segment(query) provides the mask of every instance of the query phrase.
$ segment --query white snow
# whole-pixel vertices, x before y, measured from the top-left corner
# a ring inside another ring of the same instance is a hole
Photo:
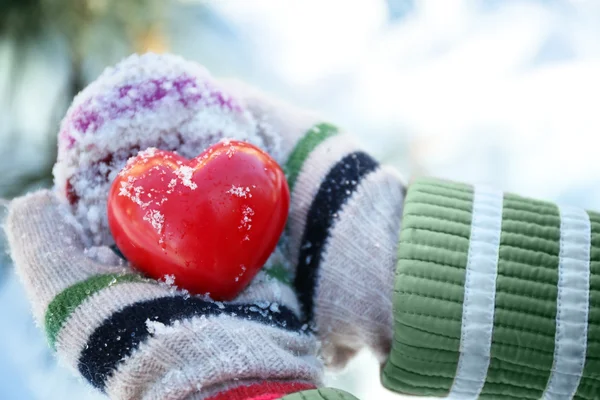
[[[89,258],[101,264],[109,266],[123,266],[127,263],[118,256],[109,248],[105,246],[96,246],[84,249],[84,254]]]
[[[160,322],[147,319],[145,322],[146,328],[148,332],[152,335],[161,335],[169,332],[166,325]]]
[[[157,210],[148,210],[145,215],[144,214],[143,220],[151,223],[152,227],[156,230],[158,234],[161,234],[163,230],[165,219],[164,215],[159,211]]]
[[[176,285],[176,279],[175,275],[171,274],[165,274],[162,278],[158,280],[158,284],[163,287],[167,289],[172,294],[179,294],[183,295],[184,299],[187,299],[191,296],[188,290],[180,288]]]
[[[175,284],[175,276],[171,274],[166,274],[168,275],[165,275],[163,279],[164,279],[164,283],[169,286],[174,286]]]
[[[226,193],[242,198],[252,197],[252,194],[250,193],[250,189],[249,187],[245,187],[233,185],[232,186]]]
[[[254,211],[251,207],[247,206],[242,210],[242,214],[243,216],[240,225],[237,229],[245,229],[249,231],[251,230],[252,224],[251,225],[252,220],[252,216],[254,216]]]
[[[247,270],[246,266],[242,264],[241,266],[240,264],[241,270],[241,272],[235,277],[235,281],[238,282],[240,278],[242,278],[245,274]]]
[[[158,149],[154,147],[150,147],[146,149],[139,152],[138,151],[137,157],[138,157],[146,161],[147,163],[148,159],[148,158],[153,157],[155,156],[158,150]],[[136,157],[132,158],[135,159],[135,158]]]
[[[176,170],[174,172],[180,179],[181,180],[183,185],[190,188],[190,189],[194,190],[197,188],[197,184],[191,180],[193,175],[194,170],[191,167],[182,165]]]
[[[226,152],[226,156],[227,154],[228,158],[232,158],[232,157],[236,152],[236,150],[234,146],[229,146]]]
[[[269,308],[271,312],[278,313],[280,312],[279,305],[276,303],[271,303],[270,307]]]
[[[143,202],[141,198],[145,193],[144,187],[134,185],[136,179],[130,176],[129,176],[127,181],[121,181],[121,186],[119,192],[119,196],[123,196],[127,197],[132,200],[135,204],[139,205],[143,210],[150,205],[152,201]],[[90,216],[98,212],[96,208],[93,208],[88,211],[88,220],[96,220]]]

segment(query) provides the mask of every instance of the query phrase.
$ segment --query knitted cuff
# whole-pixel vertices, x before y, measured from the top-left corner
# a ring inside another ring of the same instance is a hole
[[[314,384],[319,382],[320,366],[315,356],[316,345],[299,320],[291,290],[278,282],[262,281],[256,286],[251,285],[235,303],[220,303],[189,295],[157,282],[147,280],[121,267],[108,267],[86,257],[77,223],[49,192],[40,192],[13,201],[7,221],[7,232],[15,264],[32,302],[35,316],[44,326],[50,343],[57,351],[62,360],[75,369],[94,386],[115,399],[183,399],[193,395],[201,400],[230,381],[257,382],[267,380],[290,381]]]
[[[205,400],[273,400],[280,399],[288,394],[314,389],[314,385],[298,382],[283,382],[265,381],[256,383],[237,385],[229,389],[225,388],[215,395],[210,396],[205,398]],[[195,400],[194,396],[185,400]]]
[[[394,299],[395,330],[393,348],[382,374],[383,385],[393,390],[416,395],[449,396],[453,398],[528,399],[595,399],[600,391],[600,312],[600,215],[582,210],[524,198],[481,187],[474,187],[431,179],[419,179],[410,186],[406,199],[400,240]]]
[[[328,124],[317,124],[298,140],[285,165],[291,193],[291,206],[288,230],[291,259],[297,264],[295,284],[308,323],[315,325],[322,342],[325,361],[332,366],[341,366],[357,351],[365,345],[370,347],[383,362],[389,351],[392,335],[392,297],[393,275],[404,188],[400,179],[393,170],[382,167],[335,127]]]

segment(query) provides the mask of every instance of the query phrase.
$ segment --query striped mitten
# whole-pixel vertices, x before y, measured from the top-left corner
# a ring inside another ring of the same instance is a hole
[[[291,208],[287,231],[287,254],[295,269],[295,285],[306,321],[315,328],[322,343],[322,353],[329,366],[343,366],[350,357],[364,346],[370,347],[382,362],[386,359],[390,349],[393,329],[392,298],[395,266],[404,192],[404,184],[394,170],[382,166],[356,145],[350,136],[316,116],[272,99],[238,82],[228,83],[257,120],[263,135],[280,139],[280,162],[284,167],[291,192]]]
[[[158,282],[145,279],[126,268],[108,247],[87,247],[82,227],[52,192],[41,191],[12,201],[6,227],[14,262],[31,301],[35,318],[45,329],[49,342],[65,363],[74,368],[94,386],[114,399],[246,399],[250,398],[275,399],[300,390],[313,388],[319,383],[320,365],[315,355],[315,341],[298,318],[299,308],[295,295],[290,287],[262,274],[232,303],[221,303],[190,295]]]
[[[297,269],[295,282],[308,325],[315,324],[323,343],[323,354],[330,365],[340,365],[365,344],[370,347],[383,359],[387,355],[392,335],[392,297],[393,275],[404,185],[390,169],[382,168],[342,133],[316,116],[278,102],[238,83],[217,81],[201,66],[174,56],[148,54],[141,56],[133,56],[106,71],[76,98],[61,125],[58,160],[54,170],[57,193],[63,202],[70,204],[71,210],[95,245],[112,245],[106,214],[107,188],[129,157],[148,147],[177,151],[185,157],[193,157],[224,137],[248,141],[264,149],[286,169],[292,194],[288,233],[288,258]]]

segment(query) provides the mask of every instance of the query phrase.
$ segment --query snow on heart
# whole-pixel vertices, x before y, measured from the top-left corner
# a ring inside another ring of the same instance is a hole
[[[210,293],[213,299],[230,300],[243,290],[262,267],[274,249],[285,226],[289,204],[289,190],[282,170],[270,156],[252,144],[236,141],[216,144],[194,159],[188,160],[174,153],[153,149],[146,150],[130,160],[114,181],[109,194],[108,209],[109,225],[117,246],[134,267],[156,280],[168,275],[177,280],[178,286],[195,294]],[[234,157],[227,153],[230,148],[235,148]],[[251,242],[251,235],[261,240]]]

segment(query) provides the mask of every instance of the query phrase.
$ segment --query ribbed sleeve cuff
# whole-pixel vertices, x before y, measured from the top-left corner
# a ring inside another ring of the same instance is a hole
[[[594,399],[600,389],[599,339],[600,315],[596,310],[600,307],[600,218],[597,214],[578,209],[520,197],[483,187],[475,187],[432,179],[419,179],[409,187],[406,199],[398,253],[394,299],[395,330],[392,350],[382,373],[382,383],[392,390],[416,395],[453,396],[460,398],[526,399],[559,398]]]

